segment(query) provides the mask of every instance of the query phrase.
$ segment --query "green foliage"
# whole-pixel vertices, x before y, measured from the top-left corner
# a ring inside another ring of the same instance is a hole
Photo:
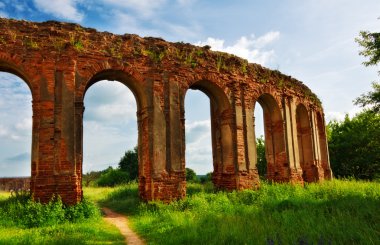
[[[39,48],[39,46],[37,42],[35,42],[32,38],[24,37],[27,39],[24,39],[24,45],[29,48],[31,49],[38,50]]]
[[[197,182],[198,180],[197,176],[196,175],[195,171],[189,168],[186,168],[185,171],[186,177],[186,181],[189,182]]]
[[[133,150],[129,150],[125,152],[125,154],[120,160],[119,165],[119,169],[129,174],[130,180],[137,180],[138,176],[138,150],[137,145]]]
[[[260,190],[256,191],[251,190],[228,192],[217,192],[207,186],[196,184],[188,184],[188,198],[167,204],[158,202],[138,203],[137,184],[128,185],[119,187],[108,195],[102,203],[118,211],[129,215],[132,226],[150,244],[380,244],[380,214],[378,210],[380,203],[380,184],[371,182],[333,180],[314,184],[307,184],[303,187],[299,185],[262,183]]]
[[[155,48],[151,48],[153,49],[142,50],[143,55],[148,56],[153,62],[157,64],[161,63],[162,59],[165,57],[166,53],[165,51],[157,50]]]
[[[360,33],[360,37],[355,39],[363,49],[363,50],[359,52],[359,54],[369,58],[369,60],[363,63],[365,66],[374,65],[378,64],[380,60],[380,33],[371,33],[367,31],[361,31]]]
[[[0,202],[0,227],[14,227],[27,228],[38,227],[51,226],[67,222],[77,222],[86,219],[97,217],[99,217],[99,212],[97,208],[94,204],[84,200],[78,204],[73,206],[65,206],[59,197],[52,199],[49,203],[45,204],[33,201],[29,194],[12,196],[6,200]]]
[[[205,184],[203,183],[211,182],[212,180],[212,172],[207,173],[205,176],[201,176],[200,179],[199,177],[200,183]]]
[[[351,119],[346,114],[346,118],[341,122],[334,121],[329,123],[328,128],[328,135],[331,166],[334,174],[339,177],[353,177],[359,179],[373,180],[380,177],[380,115],[369,111],[365,111],[358,114]]]
[[[96,182],[100,177],[102,173],[102,171],[93,171],[83,174],[82,179],[83,185],[87,187],[88,187]]]
[[[84,51],[85,47],[84,43],[83,42],[81,37],[76,35],[75,33],[69,33],[69,41],[72,46],[73,46],[76,51],[80,52]]]
[[[265,150],[265,144],[264,137],[261,135],[260,137],[256,139],[257,158],[257,167],[260,178],[261,176],[264,180],[267,172],[267,164]]]
[[[127,183],[130,181],[130,177],[128,173],[123,171],[119,169],[113,169],[111,166],[108,170],[103,173],[97,181],[98,186],[109,186],[111,187],[122,184]]]
[[[13,194],[9,199],[9,193],[0,192],[0,244],[97,244],[125,244],[125,238],[122,236],[117,228],[100,219],[100,213],[97,207],[92,202],[88,202],[87,198],[82,202],[76,205],[68,207],[62,204],[59,198],[47,204],[43,204],[36,202],[32,202],[30,196],[23,192],[17,194]]]
[[[375,113],[380,113],[380,83],[373,82],[372,85],[374,91],[371,91],[366,94],[363,94],[354,101],[355,104],[360,106],[363,107],[370,107],[370,110],[374,112]]]

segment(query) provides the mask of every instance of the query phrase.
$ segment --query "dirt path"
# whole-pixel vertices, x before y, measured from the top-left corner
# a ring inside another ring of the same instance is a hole
[[[108,222],[114,225],[119,229],[121,233],[125,238],[126,243],[129,245],[144,245],[145,243],[136,233],[129,228],[128,224],[128,220],[126,216],[116,213],[109,209],[105,207],[101,209],[103,211],[105,215],[104,219]]]

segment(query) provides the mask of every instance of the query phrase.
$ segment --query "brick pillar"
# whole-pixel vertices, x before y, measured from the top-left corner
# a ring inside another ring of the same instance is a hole
[[[38,144],[38,162],[36,155],[37,146],[33,145],[32,172],[31,189],[35,200],[39,200],[43,202],[47,202],[54,196],[59,195],[65,204],[74,204],[81,200],[81,176],[77,174],[81,171],[81,164],[76,165],[75,142],[75,125],[74,82],[74,72],[65,72],[55,69],[54,72],[46,71],[47,76],[41,79],[41,101],[35,101],[33,106],[34,114],[34,131],[38,130],[38,135],[33,136],[33,142]],[[78,165],[79,171],[76,170]]]
[[[321,140],[319,136],[317,118],[314,110],[312,109],[310,112],[310,120],[311,120],[310,124],[312,136],[313,148],[313,155],[314,159],[313,168],[315,181],[319,181],[324,179],[324,170],[322,166],[321,141],[320,143],[320,139]]]
[[[297,134],[296,111],[296,106],[294,101],[292,97],[283,97],[283,111],[285,123],[285,132],[286,150],[288,158],[290,171],[289,181],[293,183],[303,183],[302,174],[302,169],[300,165],[299,155],[298,150],[299,152],[299,146],[297,140]]]
[[[256,142],[253,119],[253,108],[250,107],[250,101],[245,99],[245,86],[241,85],[234,90],[233,106],[235,111],[235,128],[234,126],[235,134],[235,150],[237,165],[237,188],[242,189],[257,188],[259,185],[259,177],[256,165],[257,159]]]
[[[142,131],[141,142],[139,148],[143,147],[148,144],[149,149],[144,150],[149,157],[143,161],[143,176],[140,176],[139,181],[143,181],[140,185],[140,195],[145,200],[158,200],[169,201],[176,199],[183,198],[186,194],[186,188],[184,164],[184,157],[183,134],[181,118],[181,93],[179,89],[178,84],[174,81],[169,82],[168,78],[164,75],[163,77],[158,77],[147,79],[149,99],[149,107],[140,112],[139,119],[139,131]]]
[[[55,156],[54,158],[55,143],[54,139],[55,135],[55,117],[54,88],[54,73],[50,73],[47,66],[44,70],[40,71],[41,75],[38,82],[40,86],[39,89],[39,97],[33,99],[33,125],[32,148],[32,167],[31,190],[34,200],[44,202],[48,202],[56,191],[56,182],[54,176],[54,172]]]
[[[317,114],[317,128],[319,140],[321,165],[323,169],[324,173],[324,179],[328,179],[328,180],[332,179],[332,171],[330,165],[328,150],[328,144],[327,140],[326,131],[325,120],[322,112],[318,113]]]

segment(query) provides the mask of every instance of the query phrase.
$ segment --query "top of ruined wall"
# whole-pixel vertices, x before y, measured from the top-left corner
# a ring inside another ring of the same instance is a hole
[[[105,58],[129,67],[139,63],[157,71],[180,68],[188,73],[198,73],[198,71],[213,73],[227,80],[243,83],[252,83],[271,84],[286,94],[291,94],[305,98],[313,105],[320,107],[321,103],[317,96],[305,85],[301,82],[276,70],[271,70],[258,64],[250,63],[246,60],[231,54],[221,52],[211,51],[209,46],[200,47],[180,42],[174,43],[166,41],[160,38],[147,37],[143,38],[132,34],[117,35],[106,32],[98,32],[94,29],[83,27],[77,24],[49,21],[40,23],[0,18],[0,54],[10,52],[22,62],[32,56],[44,60],[52,59],[57,60],[68,57],[72,59],[85,57],[89,55],[93,58]]]

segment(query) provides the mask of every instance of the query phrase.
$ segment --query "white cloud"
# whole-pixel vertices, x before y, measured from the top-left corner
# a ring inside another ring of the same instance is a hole
[[[37,8],[41,11],[45,13],[54,15],[56,17],[78,22],[82,21],[83,17],[84,17],[83,13],[79,12],[76,5],[78,1],[76,0],[56,0],[52,1],[40,0],[34,0],[34,3]]]
[[[4,18],[8,18],[8,14],[3,11],[0,11],[0,17]]]
[[[202,121],[197,121],[186,123],[185,130],[186,128],[186,166],[191,168],[198,174],[204,174],[212,171],[213,166],[212,161],[211,129],[210,120],[200,120]]]
[[[24,118],[21,122],[17,123],[15,127],[16,127],[16,129],[20,130],[24,130],[31,131],[32,127],[32,118],[30,117],[26,118]]]
[[[193,4],[198,0],[177,0],[177,3],[181,6],[188,6]]]
[[[0,137],[7,136],[8,134],[8,130],[4,125],[0,125]]]
[[[158,9],[163,6],[166,1],[167,0],[126,0],[122,1],[118,0],[103,0],[103,1],[106,5],[110,5],[118,8],[131,9],[137,12],[140,16],[144,18],[153,16],[157,10]]]
[[[204,42],[198,42],[194,45],[202,46],[206,45],[210,45],[212,50],[220,51],[234,54],[243,58],[247,59],[248,61],[258,63],[264,65],[270,62],[274,58],[275,54],[274,50],[265,50],[265,47],[279,39],[280,33],[271,31],[262,36],[256,38],[253,34],[249,37],[243,36],[232,45],[230,46],[225,46],[225,40],[210,37]]]

